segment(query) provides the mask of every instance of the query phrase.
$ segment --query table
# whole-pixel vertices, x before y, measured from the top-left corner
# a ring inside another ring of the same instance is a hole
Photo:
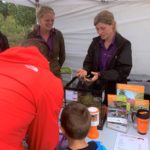
[[[99,138],[97,139],[92,139],[95,140],[100,140],[103,145],[108,149],[106,150],[113,150],[115,145],[116,140],[118,131],[113,130],[106,127],[106,122],[103,129],[104,130],[99,130]],[[150,148],[150,122],[149,125],[149,130],[147,134],[146,135],[142,135],[137,132],[135,128],[133,128],[133,124],[131,124],[129,125],[129,129],[127,133],[128,134],[134,135],[137,136],[147,137],[149,142],[149,150]],[[89,141],[92,140],[88,138],[85,140]]]

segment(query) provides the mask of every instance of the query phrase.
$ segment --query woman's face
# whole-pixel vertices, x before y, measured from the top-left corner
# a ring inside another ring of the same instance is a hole
[[[45,14],[39,19],[39,23],[42,30],[49,31],[52,29],[54,23],[55,15],[52,13],[47,13]]]
[[[112,37],[114,34],[115,29],[113,28],[115,28],[113,23],[113,25],[111,25],[99,22],[96,26],[96,30],[99,35],[100,36],[102,40],[106,40]]]

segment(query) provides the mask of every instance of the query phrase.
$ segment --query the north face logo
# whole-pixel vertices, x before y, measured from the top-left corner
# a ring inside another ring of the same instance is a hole
[[[39,71],[38,68],[32,65],[25,65],[25,67],[34,71],[37,72]]]

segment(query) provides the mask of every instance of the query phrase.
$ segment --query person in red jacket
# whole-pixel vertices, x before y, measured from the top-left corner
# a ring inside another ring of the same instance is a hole
[[[49,69],[49,65],[48,62],[40,52],[39,49],[34,46],[28,47],[24,47],[20,46],[9,49],[0,54],[0,150],[24,150],[22,142],[25,137],[27,138],[28,150],[54,150],[58,142],[59,129],[58,124],[58,117],[60,110],[62,106],[63,98],[63,88],[61,80],[53,75]]]

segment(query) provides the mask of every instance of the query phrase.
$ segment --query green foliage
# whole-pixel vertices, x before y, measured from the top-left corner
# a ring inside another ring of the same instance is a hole
[[[0,13],[3,15],[4,19],[5,21],[8,15],[8,3],[2,3],[0,0]]]
[[[35,8],[28,7],[24,6],[18,6],[14,4],[9,3],[5,3],[5,4],[0,1],[0,30],[7,36],[10,46],[16,46],[20,44],[25,37],[27,33],[31,30],[32,25],[35,24],[36,19],[35,12]]]
[[[90,93],[82,93],[78,92],[79,96],[78,94],[78,98],[79,102],[88,107],[92,107],[91,106],[99,108],[100,111],[101,105],[100,100],[101,102],[100,96],[99,98],[95,97]]]
[[[8,4],[9,15],[15,16],[15,15],[17,12],[17,6],[15,4],[9,3]]]
[[[61,70],[61,74],[72,74],[72,69],[68,67],[62,67]]]
[[[36,19],[35,13],[35,9],[31,8],[27,8],[23,6],[18,6],[17,9],[17,11],[15,15],[16,23],[21,25],[24,26],[30,26],[35,23]]]

